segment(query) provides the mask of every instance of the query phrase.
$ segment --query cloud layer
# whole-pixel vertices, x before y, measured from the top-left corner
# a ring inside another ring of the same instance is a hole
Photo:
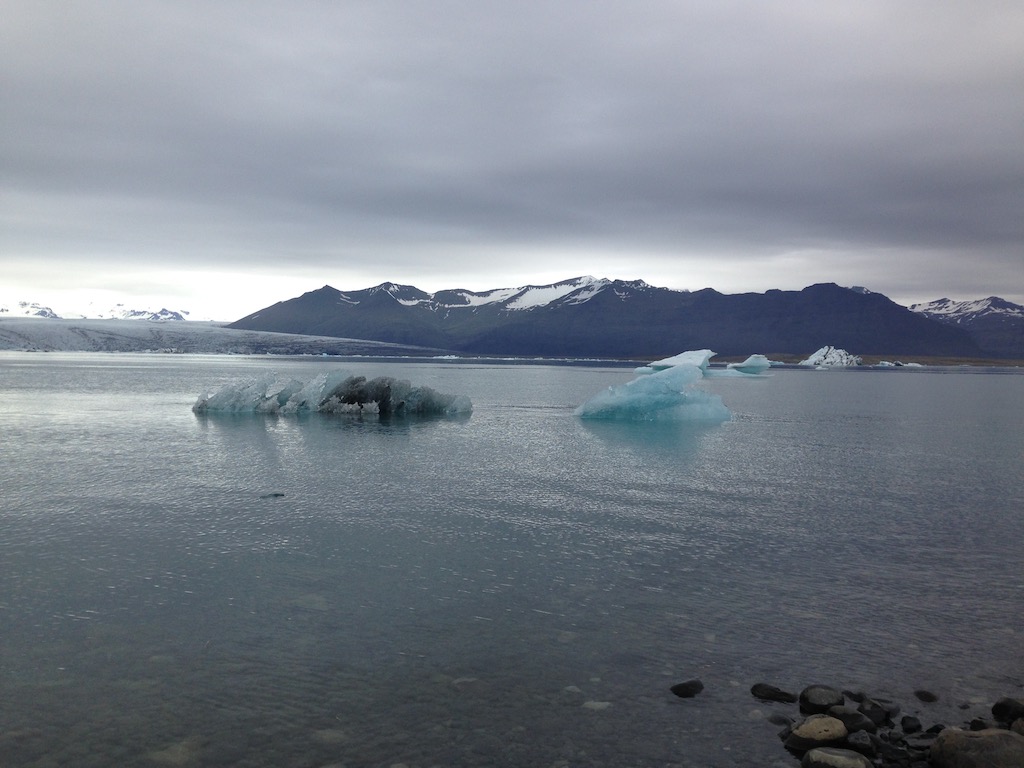
[[[45,4],[7,2],[0,40],[3,108],[0,112],[0,240],[11,284],[161,286],[188,294],[185,285],[244,273],[270,290],[298,283],[356,288],[384,280],[479,289],[592,273],[684,288],[714,287],[726,292],[798,287],[821,281],[862,284],[903,300],[998,295],[1024,302],[1024,8],[1018,3],[759,2],[687,3],[307,2],[76,2]]]

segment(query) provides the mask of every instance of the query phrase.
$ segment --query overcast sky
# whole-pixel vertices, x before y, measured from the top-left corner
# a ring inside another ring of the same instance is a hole
[[[902,302],[999,296],[1024,304],[1024,2],[918,0],[579,2],[323,0],[297,1],[0,0],[0,296],[49,302],[58,310],[81,301],[155,303],[229,320],[326,284],[353,290],[392,280],[432,291],[457,287],[475,290],[543,283],[585,274],[694,290],[709,286],[726,293],[800,288],[819,281],[864,286]]]

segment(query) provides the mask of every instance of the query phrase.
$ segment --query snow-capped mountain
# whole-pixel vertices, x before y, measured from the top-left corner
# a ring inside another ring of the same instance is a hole
[[[966,330],[984,352],[995,356],[1020,358],[1024,357],[1024,307],[995,296],[973,301],[955,301],[945,297],[931,302],[911,305],[910,310],[921,315],[945,324],[957,326]]]
[[[806,354],[828,342],[864,354],[979,356],[980,350],[964,330],[938,323],[893,302],[881,294],[829,284],[814,285],[799,291],[772,290],[762,294],[725,295],[711,289],[690,292],[654,287],[642,281],[607,280],[584,276],[548,285],[533,285],[478,292],[456,289],[428,293],[413,286],[386,283],[359,291],[341,291],[329,286],[268,307],[230,324],[232,328],[358,338],[447,349],[458,352],[526,356],[663,357],[683,349],[711,347],[723,356],[756,353]]]
[[[108,310],[96,310],[91,306],[84,311],[69,311],[55,312],[51,307],[28,301],[17,301],[4,304],[0,302],[0,317],[40,317],[56,319],[119,319],[165,321],[182,321],[188,319],[189,312],[185,310],[174,311],[164,308],[158,310],[146,309],[130,309],[121,303]]]
[[[19,301],[9,304],[0,304],[0,317],[28,317],[59,318],[52,308],[33,302]]]

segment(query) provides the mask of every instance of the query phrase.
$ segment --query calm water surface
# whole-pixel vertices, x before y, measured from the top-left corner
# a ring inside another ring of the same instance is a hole
[[[1024,694],[1024,375],[922,371],[779,371],[761,380],[707,379],[735,415],[722,426],[583,424],[571,411],[595,392],[632,377],[622,368],[391,361],[2,353],[0,371],[0,766],[696,766],[793,765],[764,716],[791,708],[754,701],[748,687],[761,680],[795,690],[817,681],[887,695],[928,721],[958,722],[986,711],[996,697]],[[473,399],[470,418],[380,421],[375,417],[196,416],[190,409],[198,394],[269,370],[303,379],[338,368],[369,376],[392,375]],[[694,676],[706,691],[691,701],[674,698],[668,687]],[[938,704],[922,705],[911,694],[918,687],[938,693]]]

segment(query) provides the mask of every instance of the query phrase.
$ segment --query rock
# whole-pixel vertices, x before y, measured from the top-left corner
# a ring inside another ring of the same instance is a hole
[[[854,751],[837,748],[824,747],[810,750],[804,756],[801,762],[801,768],[873,768],[873,764],[867,757]]]
[[[947,728],[937,736],[929,752],[933,768],[1021,768],[1024,764],[1024,736],[1010,731],[999,729],[987,729],[979,731],[967,731],[951,728]]]
[[[785,740],[785,747],[791,751],[800,754],[815,748],[833,745],[845,739],[848,733],[846,728],[841,721],[836,718],[821,714],[811,716],[791,729],[788,736]]]
[[[866,716],[877,726],[884,726],[889,720],[889,712],[883,704],[874,700],[869,698],[865,698],[858,707],[857,710]]]
[[[859,731],[848,735],[846,742],[846,746],[869,758],[873,758],[878,754],[873,740],[869,732],[865,731]]]
[[[1010,728],[1011,731],[1019,734],[1024,736],[1024,716],[1014,721]]]
[[[938,695],[924,689],[914,690],[914,695],[921,701],[927,703],[932,703],[938,701]]]
[[[777,687],[764,683],[758,683],[751,687],[751,692],[754,697],[766,701],[772,701],[786,703],[796,703],[798,699],[797,695],[783,690]]]
[[[997,701],[993,706],[991,711],[993,716],[997,721],[1009,724],[1023,717],[1024,717],[1024,701],[1006,697]]]
[[[990,728],[990,724],[983,719],[979,717],[971,720],[969,724],[969,729],[972,731],[979,731],[986,730]]]
[[[829,708],[827,714],[842,721],[850,734],[861,731],[875,732],[877,728],[876,724],[868,717],[856,709],[846,706],[834,706]]]
[[[672,693],[681,698],[691,698],[703,691],[704,687],[702,682],[698,679],[692,679],[672,686],[670,689]]]
[[[799,702],[801,711],[808,714],[814,714],[825,713],[830,707],[844,704],[845,699],[841,692],[828,686],[820,685],[813,685],[804,689],[799,696]]]
[[[916,733],[922,730],[922,725],[919,719],[913,716],[908,715],[901,718],[900,725],[904,733],[909,734]]]

